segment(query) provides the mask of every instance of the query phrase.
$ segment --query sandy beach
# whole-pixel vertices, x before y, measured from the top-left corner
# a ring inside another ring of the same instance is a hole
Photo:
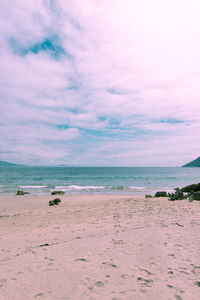
[[[142,196],[118,195],[85,195],[61,196],[61,203],[57,206],[48,207],[48,201],[55,198],[51,196],[33,195],[24,196],[0,196],[0,299],[6,300],[45,299],[51,300],[62,299],[137,299],[182,299],[199,300],[200,293],[200,202],[194,201],[190,203],[186,200],[171,202],[164,198],[158,198],[146,199]]]

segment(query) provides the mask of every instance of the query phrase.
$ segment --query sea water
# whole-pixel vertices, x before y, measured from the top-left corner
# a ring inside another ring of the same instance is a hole
[[[181,187],[190,184],[200,182],[200,168],[183,168],[179,167],[175,168],[169,167],[100,167],[0,167],[0,194],[15,194],[19,189],[34,194],[46,194],[57,189],[63,191],[67,194],[83,193],[132,194],[152,194],[159,190],[170,191],[177,187]]]

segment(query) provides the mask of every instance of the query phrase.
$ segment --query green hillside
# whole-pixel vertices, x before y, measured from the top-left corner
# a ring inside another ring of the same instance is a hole
[[[21,165],[5,162],[6,161],[0,161],[0,167],[10,167],[8,166],[12,167],[16,167]]]
[[[185,167],[200,167],[200,157],[198,157],[198,158],[182,166]]]

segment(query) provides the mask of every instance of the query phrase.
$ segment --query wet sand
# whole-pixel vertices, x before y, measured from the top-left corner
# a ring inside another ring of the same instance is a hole
[[[48,201],[55,198],[54,196],[27,196],[0,196],[0,299],[6,300],[43,299],[53,300],[60,299],[104,299],[131,299],[143,299],[152,300],[159,299],[196,300],[200,299],[200,201],[195,201],[190,203],[186,200],[171,202],[164,198],[150,199],[145,199],[141,196],[119,195],[87,195],[61,196],[61,203],[57,206],[48,207]]]

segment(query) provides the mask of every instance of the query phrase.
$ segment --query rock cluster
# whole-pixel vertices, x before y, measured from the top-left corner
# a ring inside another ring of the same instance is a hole
[[[198,184],[194,184],[186,186],[181,189],[182,192],[186,192],[188,193],[188,197],[190,202],[194,200],[196,200],[200,201],[200,183],[196,183]]]
[[[65,193],[62,191],[54,191],[50,194],[53,195],[63,195]]]
[[[166,192],[164,191],[160,191],[156,192],[157,193],[153,196],[156,197],[167,197],[168,196]]]
[[[175,193],[170,193],[168,194],[170,202],[171,201],[180,200],[187,199],[188,197],[188,195],[184,195],[184,194],[181,189],[177,188],[175,189]]]
[[[180,189],[181,188],[176,188],[175,191],[175,193],[168,193],[164,191],[159,191],[153,196],[156,197],[168,197],[170,201],[180,200],[189,199],[190,202],[194,200],[196,200],[200,201],[200,183],[196,184],[192,184],[184,187]],[[151,198],[151,195],[145,195],[145,198]]]
[[[49,202],[49,206],[59,205],[58,204],[62,201],[58,198],[57,198],[53,200],[50,200]]]
[[[26,192],[25,192],[21,190],[18,190],[16,194],[17,195],[25,195],[30,193]]]

